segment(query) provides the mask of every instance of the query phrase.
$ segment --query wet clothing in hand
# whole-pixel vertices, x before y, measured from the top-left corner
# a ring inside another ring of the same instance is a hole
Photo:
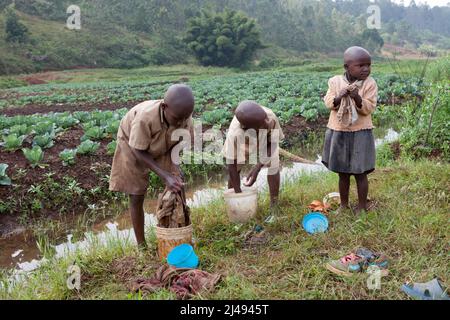
[[[156,216],[158,221],[158,227],[165,228],[179,228],[188,226],[191,224],[190,217],[190,209],[186,204],[186,200],[184,192],[175,193],[166,188],[164,192],[159,195],[158,199]]]

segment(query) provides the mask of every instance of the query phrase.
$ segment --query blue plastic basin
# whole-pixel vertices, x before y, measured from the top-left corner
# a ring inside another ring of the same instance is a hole
[[[198,267],[199,261],[198,257],[195,253],[194,248],[189,244],[181,244],[170,251],[167,257],[168,264],[177,268],[190,268],[194,269]]]
[[[303,227],[305,231],[311,234],[317,233],[321,233],[325,232],[328,228],[328,220],[325,215],[319,212],[314,212],[308,214],[304,216],[302,223]]]

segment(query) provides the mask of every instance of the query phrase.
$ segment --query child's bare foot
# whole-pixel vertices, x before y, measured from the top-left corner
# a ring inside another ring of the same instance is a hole
[[[368,200],[367,209],[367,211],[371,211],[376,209],[377,208],[379,204],[378,201],[374,200]]]
[[[348,205],[347,206],[343,206],[341,205],[336,211],[335,213],[338,214],[340,214],[350,209]]]
[[[354,211],[355,215],[360,215],[367,212],[367,210],[363,208],[356,208]]]
[[[374,200],[367,200],[366,204],[360,204],[352,206],[352,210],[356,215],[360,214],[364,212],[368,212],[374,210],[378,207],[378,201]]]

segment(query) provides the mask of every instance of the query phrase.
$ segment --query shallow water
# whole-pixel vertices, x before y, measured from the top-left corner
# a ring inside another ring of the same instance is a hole
[[[112,239],[119,239],[125,242],[135,243],[136,241],[128,211],[112,221],[106,220],[95,225],[90,232],[86,232],[83,240],[73,243],[71,233],[67,237],[67,241],[61,244],[55,245],[56,258],[60,258],[78,250],[88,250],[93,246],[103,245]],[[14,268],[16,269],[14,278],[18,279],[24,274],[38,268],[46,259],[42,259],[38,260],[40,253],[35,242],[26,233],[9,238],[0,240],[0,267],[9,269]],[[187,191],[187,204],[192,208],[204,206],[222,197],[223,192],[226,188],[226,182],[222,180],[213,183],[209,183],[208,187],[202,186]],[[326,172],[327,170],[321,162],[321,158],[318,154],[316,164],[310,164],[294,163],[289,166],[284,166],[281,172],[281,184],[295,181],[303,174],[310,174],[318,172]],[[147,229],[155,226],[157,222],[155,216],[151,213],[156,206],[156,199],[150,199],[145,202],[145,225]],[[385,143],[392,142],[398,139],[398,133],[391,129],[386,130],[388,131],[382,133],[385,137],[376,139],[376,145],[377,147]],[[267,169],[263,169],[259,175],[255,185],[259,192],[263,192],[267,190]]]

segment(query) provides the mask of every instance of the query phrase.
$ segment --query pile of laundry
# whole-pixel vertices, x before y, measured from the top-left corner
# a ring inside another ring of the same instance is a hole
[[[152,293],[164,288],[168,289],[176,294],[177,298],[181,300],[188,299],[199,293],[210,292],[214,290],[214,289],[221,279],[221,275],[217,274],[211,274],[205,271],[194,269],[177,268],[163,264],[157,271],[154,277],[149,279],[139,278],[132,282],[130,289],[133,292]]]

